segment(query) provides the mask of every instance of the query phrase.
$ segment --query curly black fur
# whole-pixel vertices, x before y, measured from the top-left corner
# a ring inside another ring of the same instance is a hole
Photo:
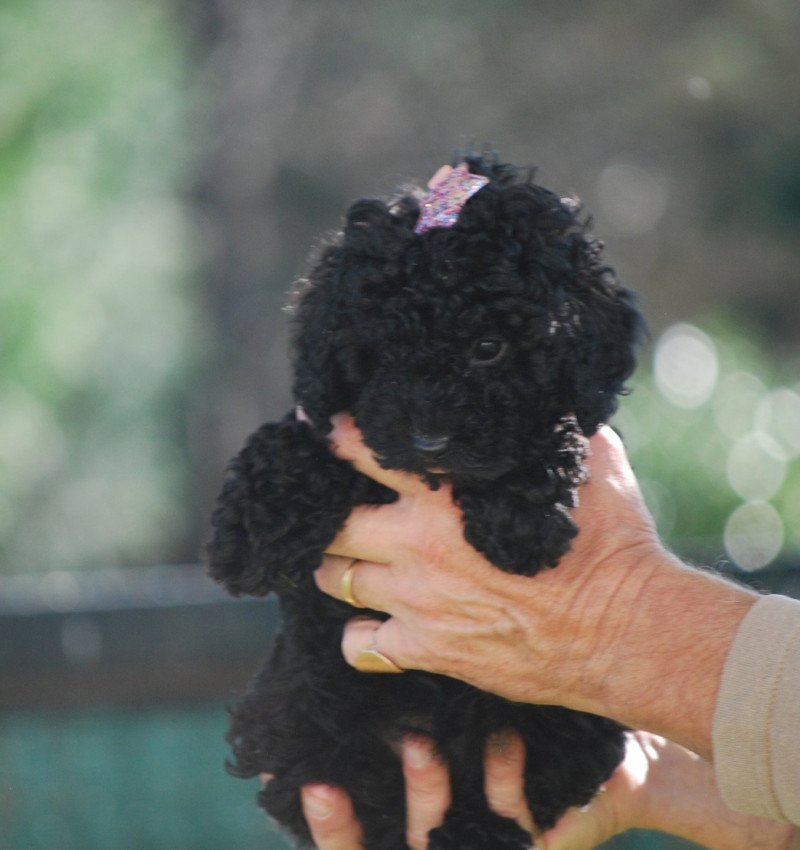
[[[263,772],[275,775],[260,796],[262,805],[303,842],[311,842],[300,808],[299,788],[306,782],[330,782],[349,791],[369,850],[402,850],[404,843],[404,786],[397,753],[402,734],[415,729],[432,734],[453,775],[453,804],[443,826],[431,833],[431,850],[481,850],[528,847],[530,839],[517,825],[488,811],[482,791],[482,743],[493,730],[517,728],[527,744],[526,792],[539,827],[548,828],[568,806],[587,804],[624,754],[621,728],[609,720],[560,708],[513,704],[454,680],[415,671],[399,676],[363,675],[349,667],[340,655],[341,630],[354,609],[318,592],[311,575],[354,504],[391,502],[396,495],[331,455],[325,441],[332,413],[350,411],[382,466],[418,473],[432,488],[447,480],[463,513],[465,538],[501,569],[528,575],[557,564],[577,530],[570,516],[577,486],[585,480],[586,438],[611,416],[633,366],[644,326],[631,292],[618,282],[575,204],[563,200],[512,167],[470,155],[470,168],[491,181],[467,202],[455,226],[413,234],[420,207],[412,194],[390,201],[360,200],[349,209],[344,230],[322,251],[297,296],[294,330],[295,395],[311,422],[288,415],[283,422],[263,425],[233,462],[213,518],[214,536],[209,548],[211,574],[235,594],[279,594],[284,628],[273,654],[231,716],[232,773],[248,778]]]

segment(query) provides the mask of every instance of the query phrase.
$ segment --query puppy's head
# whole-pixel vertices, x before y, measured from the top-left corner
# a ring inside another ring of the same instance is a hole
[[[412,195],[389,204],[366,199],[351,206],[343,232],[322,252],[301,292],[295,317],[296,397],[315,423],[322,425],[337,411],[349,409],[384,466],[422,473],[444,473],[491,480],[508,471],[521,451],[550,434],[564,416],[573,416],[588,436],[615,411],[617,397],[635,366],[635,350],[643,334],[643,323],[633,297],[602,258],[601,244],[589,234],[577,204],[562,199],[509,166],[471,158],[469,168],[491,180],[466,203],[455,225],[414,234],[420,206]]]

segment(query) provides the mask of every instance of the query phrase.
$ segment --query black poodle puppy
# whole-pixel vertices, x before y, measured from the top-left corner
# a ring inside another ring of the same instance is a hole
[[[602,245],[589,234],[578,205],[535,184],[531,175],[484,155],[466,155],[460,167],[465,174],[484,178],[451,220],[420,225],[420,194],[411,191],[391,201],[359,200],[348,211],[344,228],[320,253],[297,295],[294,313],[294,396],[304,412],[261,427],[232,462],[213,517],[214,536],[209,547],[210,573],[234,594],[278,594],[283,626],[273,653],[233,712],[229,740],[236,756],[230,772],[242,777],[274,775],[260,795],[260,804],[304,844],[311,842],[300,806],[300,786],[310,782],[333,783],[349,792],[369,850],[404,850],[405,811],[398,741],[409,731],[431,734],[452,772],[453,802],[443,825],[430,834],[430,850],[491,850],[529,847],[531,839],[519,826],[487,809],[482,778],[484,741],[492,731],[518,729],[527,747],[525,790],[538,827],[548,829],[568,807],[588,803],[623,757],[623,729],[607,719],[562,708],[515,704],[446,677],[413,671],[396,676],[360,673],[344,662],[339,649],[343,625],[357,610],[318,591],[312,574],[354,505],[394,501],[397,495],[332,455],[325,441],[331,415],[349,410],[382,466],[416,473],[434,488],[447,481],[463,513],[465,538],[502,570],[533,576],[542,567],[554,567],[577,531],[569,513],[584,479],[587,438],[611,416],[633,366],[644,326],[633,297],[602,258]]]

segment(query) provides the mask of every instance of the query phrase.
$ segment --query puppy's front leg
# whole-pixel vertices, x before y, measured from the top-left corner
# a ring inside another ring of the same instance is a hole
[[[529,575],[533,575],[545,566],[554,567],[560,558],[569,548],[571,540],[577,532],[577,527],[567,512],[573,501],[571,492],[564,493],[562,501],[550,500],[543,503],[526,486],[507,482],[496,485],[495,489],[478,491],[454,487],[453,493],[464,514],[464,531],[466,540],[496,565],[507,572]]]
[[[355,504],[366,501],[387,501],[388,497],[376,491],[380,486],[361,475],[349,463],[337,459],[330,451],[326,440],[305,421],[299,421],[292,412],[282,422],[265,424],[249,438],[244,448],[231,463],[212,518],[213,534],[208,550],[209,573],[233,594],[263,595],[302,583],[319,564],[324,551],[333,539]]]

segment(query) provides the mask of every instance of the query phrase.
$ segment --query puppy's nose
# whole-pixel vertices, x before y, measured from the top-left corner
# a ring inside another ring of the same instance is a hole
[[[428,455],[438,455],[445,451],[449,443],[449,437],[443,435],[415,434],[412,439],[412,444],[414,449]]]

